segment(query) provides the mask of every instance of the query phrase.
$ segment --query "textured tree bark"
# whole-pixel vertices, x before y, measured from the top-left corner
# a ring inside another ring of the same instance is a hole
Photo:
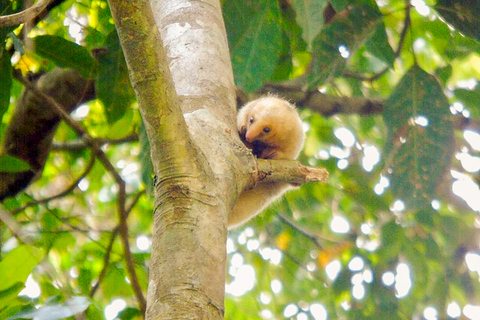
[[[29,90],[25,88],[3,136],[0,154],[7,154],[22,159],[30,165],[30,171],[13,173],[5,172],[0,172],[0,201],[9,196],[13,196],[27,187],[30,183],[41,175],[46,160],[50,149],[55,131],[61,120],[60,115],[44,100]],[[75,71],[71,69],[61,69],[57,68],[41,76],[35,83],[38,90],[50,96],[64,107],[65,111],[70,112],[78,105],[93,98],[94,92],[92,83],[85,80]]]

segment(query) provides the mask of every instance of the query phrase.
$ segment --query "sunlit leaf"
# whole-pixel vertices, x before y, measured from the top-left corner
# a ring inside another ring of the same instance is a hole
[[[391,173],[391,184],[393,193],[396,197],[405,201],[409,207],[416,208],[428,207],[431,201],[435,196],[437,187],[450,164],[452,157],[453,126],[450,117],[449,105],[441,87],[436,79],[422,70],[418,66],[414,66],[402,79],[386,103],[383,117],[389,129],[387,143],[385,148],[387,168]]]
[[[3,291],[15,285],[19,282],[24,283],[33,269],[41,261],[43,249],[25,245],[21,245],[6,254],[0,262],[0,275],[2,275],[2,281],[0,281],[0,291]]]

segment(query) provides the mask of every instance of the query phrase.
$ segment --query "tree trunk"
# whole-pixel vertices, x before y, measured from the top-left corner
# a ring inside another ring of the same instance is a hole
[[[151,154],[157,181],[152,253],[146,319],[223,319],[224,310],[226,217],[234,201],[247,182],[245,172],[253,169],[246,164],[253,159],[240,142],[235,126],[236,105],[235,92],[227,40],[219,1],[152,1],[153,15],[148,1],[133,1],[111,0],[110,3],[129,70],[132,83],[136,93],[151,146]]]

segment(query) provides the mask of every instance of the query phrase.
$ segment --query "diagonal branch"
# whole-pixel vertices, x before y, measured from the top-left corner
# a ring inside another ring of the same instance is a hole
[[[53,0],[40,0],[35,4],[28,8],[20,12],[13,14],[4,16],[0,16],[0,28],[19,25],[20,24],[25,23],[32,20],[38,16]]]
[[[117,198],[117,210],[120,222],[119,229],[123,244],[126,264],[133,290],[142,313],[144,315],[146,308],[146,301],[143,295],[135,270],[134,261],[129,245],[126,204],[125,206],[126,194],[125,183],[108,158],[93,137],[90,136],[87,131],[74,120],[71,117],[52,97],[40,91],[31,83],[23,77],[18,77],[21,82],[31,91],[46,101],[50,107],[54,109],[73,130],[86,141],[87,145],[91,148],[95,156],[112,176],[116,182],[119,188]]]

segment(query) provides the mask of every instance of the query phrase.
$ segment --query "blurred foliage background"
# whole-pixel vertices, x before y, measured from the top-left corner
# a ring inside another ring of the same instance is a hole
[[[289,98],[294,90],[305,93],[295,101],[304,120],[307,138],[300,162],[330,170],[329,184],[308,184],[294,190],[246,225],[229,233],[225,319],[427,319],[480,319],[480,235],[480,190],[478,186],[480,165],[480,1],[474,0],[363,0],[232,0],[222,2],[236,84],[248,99],[273,87],[276,94]],[[0,318],[73,319],[135,319],[141,317],[118,232],[120,225],[117,210],[118,184],[71,127],[61,122],[41,177],[16,197],[8,197],[1,205]],[[55,67],[72,68],[95,82],[96,98],[79,106],[71,115],[98,143],[125,183],[129,241],[138,282],[145,293],[147,286],[153,203],[148,145],[106,0],[56,0],[33,22],[0,28],[0,136],[6,131],[24,85],[19,79],[51,71]],[[25,171],[22,162],[2,154],[0,158],[0,172]],[[2,0],[0,14],[5,16],[22,10],[23,0]],[[338,98],[333,111],[307,97],[319,93]],[[354,97],[365,98],[364,108],[351,108]]]

